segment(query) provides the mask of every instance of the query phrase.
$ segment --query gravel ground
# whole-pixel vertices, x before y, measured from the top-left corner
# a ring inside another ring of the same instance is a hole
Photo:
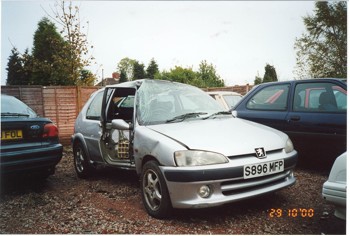
[[[140,192],[138,178],[134,172],[111,169],[101,169],[92,179],[86,180],[78,179],[75,174],[72,159],[72,152],[71,148],[65,148],[63,160],[57,166],[55,175],[51,176],[46,181],[40,181],[30,178],[5,179],[1,180],[0,210],[0,234],[64,234],[68,233],[79,234],[346,234],[346,222],[333,216],[334,208],[323,200],[321,196],[322,184],[327,180],[327,173],[320,173],[298,169],[295,173],[298,182],[293,186],[275,193],[252,199],[214,208],[195,210],[176,210],[171,218],[164,220],[158,220],[149,216],[143,208]],[[310,216],[298,214],[296,217],[288,216],[288,211],[294,209],[307,209]],[[280,209],[284,211],[281,217],[269,216],[273,209]]]

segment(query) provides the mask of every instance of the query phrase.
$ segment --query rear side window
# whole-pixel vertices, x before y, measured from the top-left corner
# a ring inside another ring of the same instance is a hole
[[[97,120],[99,120],[101,115],[102,102],[103,96],[103,91],[100,91],[93,99],[90,104],[87,110],[86,117],[86,119]]]
[[[273,85],[266,87],[262,89],[258,92],[249,100],[247,104],[247,108],[251,110],[264,110],[279,111],[283,111],[287,110],[287,102],[289,90],[289,84],[284,84],[280,85]]]
[[[293,111],[313,112],[334,113],[342,112],[346,112],[347,108],[347,93],[344,89],[337,85],[330,82],[325,83],[306,83],[298,84],[296,87],[295,93],[293,101]]]

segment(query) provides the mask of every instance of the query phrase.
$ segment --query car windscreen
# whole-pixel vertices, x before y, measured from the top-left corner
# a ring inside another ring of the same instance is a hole
[[[142,125],[158,124],[172,122],[182,121],[189,118],[203,118],[212,114],[223,110],[216,101],[203,91],[201,89],[191,86],[183,84],[156,80],[152,81],[150,80],[143,83],[138,91],[137,102],[137,107],[138,111],[137,114],[138,122]]]
[[[29,107],[26,104],[14,97],[5,95],[1,95],[1,117],[28,117],[32,118],[33,117],[37,117],[37,114]]]

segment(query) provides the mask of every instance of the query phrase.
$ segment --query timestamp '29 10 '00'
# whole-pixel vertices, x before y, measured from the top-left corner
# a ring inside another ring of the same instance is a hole
[[[270,218],[291,217],[295,218],[298,217],[307,218],[311,218],[313,217],[315,213],[314,209],[310,208],[309,209],[305,208],[295,208],[287,209],[275,208],[271,208],[268,213],[268,215]]]

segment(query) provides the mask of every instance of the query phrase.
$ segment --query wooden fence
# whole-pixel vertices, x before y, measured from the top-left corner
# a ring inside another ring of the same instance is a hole
[[[70,145],[70,138],[74,131],[74,126],[75,120],[80,111],[92,93],[100,87],[96,87],[64,86],[1,86],[1,93],[11,95],[16,97],[27,104],[29,106],[40,116],[50,118],[57,126],[59,130],[60,142],[64,145]]]
[[[74,131],[74,126],[75,120],[84,105],[92,93],[101,87],[85,86],[1,86],[1,93],[11,95],[16,97],[28,105],[40,116],[49,118],[57,125],[59,130],[60,142],[64,145],[69,145],[71,136]],[[252,85],[247,85],[243,86],[236,86],[216,88],[210,88],[202,89],[205,91],[232,91],[237,92],[243,95],[247,93],[251,89]]]
[[[205,88],[202,90],[207,91],[227,91],[236,92],[242,95],[244,95],[250,91],[252,89],[253,85],[251,85],[247,84],[242,86],[238,85],[225,87],[217,87]]]

